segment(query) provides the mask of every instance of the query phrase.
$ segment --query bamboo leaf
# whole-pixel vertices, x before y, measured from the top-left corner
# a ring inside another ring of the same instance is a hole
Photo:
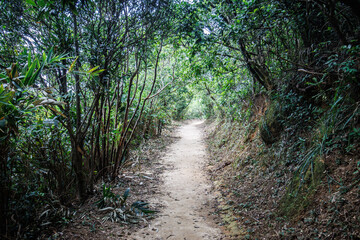
[[[45,106],[50,109],[57,114],[63,116],[65,118],[67,118],[66,115],[65,115],[54,108],[49,106]]]
[[[33,85],[35,82],[37,78],[40,74],[45,64],[45,62],[43,62],[40,67],[35,73],[32,77],[28,82],[26,85],[29,86]]]
[[[95,71],[95,70],[99,68],[99,66],[97,66],[87,71],[87,73],[91,73]]]
[[[76,62],[78,58],[77,56],[70,66],[69,70],[68,68],[68,73],[72,72],[75,66]]]
[[[93,75],[97,75],[102,72],[106,70],[104,69],[99,69],[101,70],[96,71],[90,74]]]
[[[36,58],[33,63],[30,65],[29,66],[29,70],[26,72],[25,77],[23,80],[24,81],[22,81],[25,86],[29,85],[29,83],[33,75],[38,60]]]
[[[51,60],[53,60],[52,58],[53,52],[53,47],[51,47],[48,53],[47,58],[47,64],[48,64],[54,61]]]
[[[28,56],[28,68],[30,68],[31,64],[31,51],[29,51]]]

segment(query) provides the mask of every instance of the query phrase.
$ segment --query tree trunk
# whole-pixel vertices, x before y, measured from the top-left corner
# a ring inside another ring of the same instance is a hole
[[[75,138],[72,143],[72,161],[77,179],[78,193],[82,202],[86,199],[87,188],[87,184],[86,177],[84,172],[85,164],[83,161],[83,154],[85,154],[83,148],[84,143],[82,131],[81,126],[81,101],[80,96],[81,92],[80,85],[80,77],[78,73],[75,73],[75,82],[76,104],[76,133]],[[78,36],[77,19],[75,14],[73,14],[74,26],[75,50],[75,55],[79,58],[79,49]],[[74,69],[78,72],[80,68],[80,61],[78,58]]]
[[[76,176],[77,180],[77,190],[81,201],[84,201],[87,197],[87,184],[86,177],[84,172],[83,163],[83,159],[81,151],[82,151],[82,144],[83,146],[82,140],[77,139],[74,141],[73,139],[72,144],[72,162]]]
[[[8,190],[9,182],[9,178],[7,168],[7,162],[9,146],[8,145],[7,138],[0,143],[0,197],[0,236],[6,236],[7,230],[7,214],[8,206],[9,188]]]

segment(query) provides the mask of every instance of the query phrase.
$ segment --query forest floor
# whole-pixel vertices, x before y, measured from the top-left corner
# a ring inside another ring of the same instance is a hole
[[[204,121],[189,121],[167,131],[159,138],[152,140],[140,149],[138,155],[132,157],[136,160],[129,169],[119,175],[119,183],[114,182],[112,190],[121,195],[127,187],[131,188],[130,202],[140,199],[149,203],[150,208],[158,211],[152,219],[144,218],[136,224],[122,222],[118,223],[104,220],[106,215],[97,208],[95,203],[101,196],[102,192],[101,185],[97,187],[95,196],[80,209],[73,220],[65,230],[56,234],[61,239],[127,239],[136,240],[140,239],[173,240],[188,240],[207,239],[226,240],[231,238],[225,236],[221,228],[221,223],[216,213],[216,202],[214,189],[209,179],[207,168],[209,163],[203,133]]]

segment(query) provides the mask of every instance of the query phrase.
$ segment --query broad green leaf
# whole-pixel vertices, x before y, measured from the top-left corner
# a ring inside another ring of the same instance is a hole
[[[27,3],[31,5],[36,7],[37,6],[35,2],[32,0],[26,0]]]

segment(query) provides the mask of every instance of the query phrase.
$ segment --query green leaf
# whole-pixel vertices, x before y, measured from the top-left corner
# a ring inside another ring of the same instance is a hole
[[[99,66],[97,66],[87,71],[87,73],[91,73],[95,71],[95,70],[99,68]]]
[[[70,66],[69,70],[68,68],[68,73],[72,72],[74,67],[75,67],[76,62],[78,58],[77,56]]]
[[[105,69],[101,69],[92,73],[91,74],[93,75],[97,75],[102,72],[106,70]]]
[[[131,209],[135,210],[135,212],[139,212],[140,211],[142,213],[148,214],[152,214],[157,212],[156,210],[152,210],[148,208],[148,203],[141,201],[137,201],[135,202],[131,205]]]
[[[53,48],[52,46],[48,53],[47,58],[47,64],[51,63],[52,61],[53,63],[52,59],[53,61],[52,57],[53,53]]]
[[[31,51],[29,51],[28,56],[28,67],[30,70],[31,60]]]
[[[33,85],[40,74],[45,64],[45,63],[44,61],[41,65],[41,66],[35,73],[27,83],[26,86],[30,86]]]
[[[33,76],[34,71],[38,61],[38,59],[35,59],[33,63],[30,65],[29,66],[29,70],[26,72],[25,77],[22,82],[24,86],[28,86]]]
[[[32,0],[26,0],[27,3],[31,5],[36,7],[37,6],[35,2]]]
[[[125,202],[128,197],[130,193],[130,188],[127,188],[124,193],[123,196],[123,201]]]

